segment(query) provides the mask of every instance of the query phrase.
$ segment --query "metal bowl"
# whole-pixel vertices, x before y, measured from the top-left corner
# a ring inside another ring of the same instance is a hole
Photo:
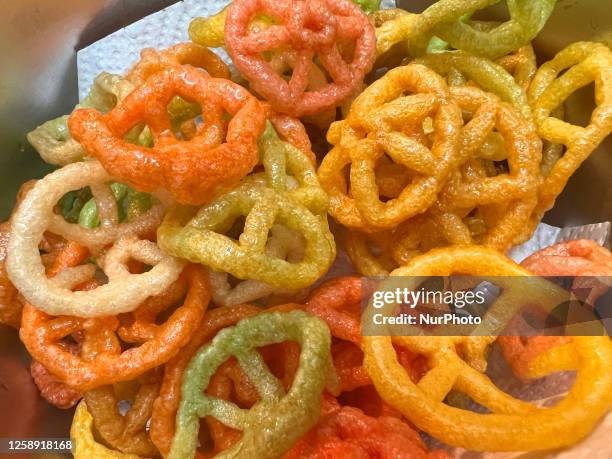
[[[2,58],[0,71],[0,221],[8,217],[20,184],[29,179],[41,177],[52,168],[43,163],[25,139],[26,133],[45,121],[69,112],[77,101],[76,51],[118,29],[175,2],[171,0],[21,0],[4,3],[0,20],[0,51]],[[22,378],[27,370],[28,357],[15,332],[0,326],[0,438],[10,436],[39,437],[67,437],[72,413],[57,410],[38,398],[29,377],[22,380],[20,395],[37,398],[33,403],[22,403],[30,411],[17,413],[9,408],[9,403],[16,395],[5,390],[12,384],[6,378]],[[612,189],[609,185],[612,172],[612,155],[606,152],[612,148],[611,137],[587,160],[571,180],[554,209],[546,215],[545,222],[559,226],[586,224],[612,220]],[[597,40],[612,44],[612,11],[608,2],[599,0],[559,0],[551,19],[534,43],[541,63],[569,43],[581,40]],[[566,107],[568,120],[585,124],[593,105],[592,87],[587,87],[570,98]],[[423,11],[432,1],[398,0],[399,7],[415,12]],[[503,18],[504,12],[497,7],[484,12],[489,17]],[[16,371],[8,370],[16,358],[21,364]],[[15,418],[33,417],[28,423],[16,423]]]

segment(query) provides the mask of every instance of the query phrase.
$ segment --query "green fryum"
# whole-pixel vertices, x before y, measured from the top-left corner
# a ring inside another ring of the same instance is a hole
[[[379,10],[380,6],[381,0],[353,0],[353,2],[359,6],[363,11],[367,13],[371,13]]]
[[[331,339],[329,330],[323,321],[302,311],[265,313],[243,320],[233,327],[222,330],[210,343],[202,347],[190,363],[183,376],[182,387],[182,397],[176,419],[176,429],[168,459],[190,459],[195,456],[198,440],[200,417],[212,416],[227,426],[243,432],[242,438],[232,447],[218,454],[216,458],[274,459],[282,457],[319,419],[321,399],[331,364],[330,348]],[[218,368],[232,356],[236,357],[242,369],[257,389],[262,399],[249,410],[242,409],[233,403],[206,395],[204,391]],[[287,341],[295,341],[301,346],[300,364],[291,387],[286,394],[280,382],[271,374],[257,348]]]
[[[436,27],[436,35],[449,43],[455,48],[480,56],[495,59],[511,53],[531,42],[543,28],[554,9],[557,0],[506,0],[511,19],[503,23],[491,31],[485,31],[479,30],[466,22],[460,20],[451,23],[445,22]],[[454,0],[459,2],[464,0]]]
[[[425,10],[414,23],[414,29],[408,39],[408,45],[411,56],[420,56],[426,53],[432,37],[436,36],[446,42],[452,47],[475,55],[492,59],[498,58],[513,52],[530,42],[541,30],[552,13],[557,0],[506,0],[510,16],[509,20],[491,30],[482,30],[461,18],[466,14],[470,15],[477,11],[497,3],[501,0],[439,0]]]
[[[118,183],[113,183],[109,186],[118,205],[119,217],[120,222],[126,221],[130,222],[146,212],[152,207],[152,200],[151,196],[145,193],[134,191],[126,185]],[[91,197],[83,206],[79,213],[78,220],[79,225],[86,228],[97,228],[100,224],[95,198]]]
[[[27,136],[29,142],[39,153],[44,160],[51,164],[64,165],[81,160],[87,154],[82,146],[71,138],[67,125],[69,115],[65,115],[53,120],[48,121],[31,132]],[[117,101],[126,97],[134,88],[130,82],[119,76],[103,72],[96,78],[88,96],[74,108],[94,108],[106,114],[116,105]]]

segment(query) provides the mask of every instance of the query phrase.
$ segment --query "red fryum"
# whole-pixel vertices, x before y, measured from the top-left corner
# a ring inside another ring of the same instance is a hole
[[[298,117],[320,113],[340,105],[358,89],[365,76],[371,69],[375,59],[375,32],[366,15],[351,0],[234,0],[229,8],[225,28],[225,43],[235,65],[251,84],[253,89],[268,100],[276,111]],[[296,64],[293,69],[291,78],[287,81],[277,72],[263,56],[263,52],[282,49],[297,52]],[[316,57],[332,81],[315,91],[308,91],[309,77]],[[262,30],[251,31],[249,25],[258,14],[273,18],[276,23]]]
[[[359,409],[348,407],[342,407],[329,396],[323,405],[322,418],[316,426],[306,435],[285,455],[283,459],[331,459],[335,458],[354,459],[366,459],[370,458],[387,459],[437,459],[450,458],[445,452],[428,452],[418,433],[405,422],[397,418],[385,416],[374,418],[366,415]]]
[[[587,303],[593,305],[597,298],[606,293],[608,287],[603,283],[598,281],[594,276],[612,276],[612,253],[592,240],[573,240],[559,243],[541,250],[526,258],[521,264],[535,275],[542,276],[576,276],[571,290],[576,291],[582,288],[588,289]],[[511,366],[517,376],[523,379],[529,379],[529,366],[532,360],[542,353],[553,347],[568,343],[571,338],[567,336],[501,336],[498,340],[504,357]],[[509,327],[519,327],[518,332],[534,333],[526,324],[517,322]],[[592,276],[583,278],[578,276]]]
[[[63,382],[51,373],[47,369],[44,365],[36,360],[33,360],[30,366],[30,374],[40,393],[43,398],[52,405],[61,409],[69,409],[76,405],[82,397],[81,392],[71,387]],[[66,349],[74,355],[78,355],[78,346],[75,342],[73,345],[67,345]]]
[[[209,202],[224,191],[236,186],[255,166],[258,160],[257,140],[263,131],[265,120],[264,107],[244,88],[228,80],[211,77],[194,67],[177,65],[155,74],[123,100],[109,113],[104,115],[93,109],[76,110],[70,117],[69,126],[72,135],[92,155],[98,159],[109,174],[140,191],[149,192],[161,189],[168,190],[179,203],[199,205]],[[167,106],[176,95],[184,99],[201,105],[203,122],[197,129],[195,136],[189,140],[178,139],[172,131]],[[153,133],[154,146],[150,148],[125,142],[123,136],[139,123],[146,123]],[[228,124],[225,118],[226,113],[232,117]]]

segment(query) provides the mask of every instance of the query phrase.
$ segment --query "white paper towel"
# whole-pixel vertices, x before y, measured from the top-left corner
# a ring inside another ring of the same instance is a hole
[[[141,49],[149,47],[158,48],[165,48],[180,42],[188,41],[188,26],[192,19],[198,16],[209,16],[216,13],[228,4],[231,0],[184,0],[144,18],[116,32],[77,52],[79,96],[80,100],[86,96],[96,76],[103,71],[115,74],[124,74],[139,58]],[[382,7],[395,7],[395,0],[382,0]],[[229,59],[223,50],[219,49],[217,51],[229,64]]]

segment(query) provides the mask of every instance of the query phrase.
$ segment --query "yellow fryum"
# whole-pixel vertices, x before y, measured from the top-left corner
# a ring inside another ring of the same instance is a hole
[[[375,232],[395,227],[399,224],[424,212],[435,203],[437,195],[449,177],[458,152],[462,121],[459,107],[451,101],[447,85],[437,73],[421,65],[409,64],[392,70],[375,82],[354,101],[347,119],[332,126],[327,137],[334,147],[324,159],[319,170],[319,180],[330,197],[330,212],[341,224],[365,232]],[[376,173],[386,154],[397,169],[410,172],[410,178],[396,197],[383,196]],[[344,168],[350,166],[350,185],[346,183]],[[431,130],[425,127],[427,118],[434,121],[430,123]],[[431,139],[423,132],[428,129]]]
[[[225,24],[229,5],[216,14],[209,17],[198,17],[192,20],[189,26],[189,35],[192,41],[200,45],[212,48],[223,47],[225,44],[224,38]],[[260,15],[255,18],[249,26],[251,30],[255,30],[264,28],[275,22],[270,18]]]
[[[511,74],[506,71],[502,66],[485,58],[481,58],[461,51],[444,52],[427,55],[415,60],[414,63],[426,65],[436,72],[449,78],[455,70],[483,89],[496,95],[503,101],[510,103],[527,119],[531,119],[532,115],[525,91],[517,83]]]
[[[28,140],[46,162],[57,165],[66,165],[81,160],[86,154],[84,148],[72,138],[67,126],[68,114],[55,119],[48,121],[26,135]],[[103,72],[96,79],[87,97],[74,108],[94,108],[104,113],[110,111],[117,103],[128,95],[135,88],[130,82],[119,76]]]
[[[570,177],[609,134],[612,130],[612,53],[606,45],[590,42],[578,42],[570,45],[560,52],[550,61],[542,65],[537,72],[528,93],[539,135],[552,144],[560,144],[566,146],[566,151],[554,164],[547,167],[544,183],[539,194],[539,202],[534,215],[533,224],[537,224],[544,213],[552,207],[558,195],[562,192]],[[551,115],[573,92],[590,84],[594,82],[596,108],[593,110],[589,124],[585,127],[574,125],[559,119]]]
[[[422,336],[368,336],[363,342],[365,368],[382,398],[389,404],[399,410],[419,428],[449,445],[482,451],[526,451],[552,449],[572,445],[590,433],[597,423],[608,411],[612,402],[612,373],[609,369],[612,358],[612,343],[608,336],[573,337],[570,344],[552,349],[535,359],[530,368],[531,377],[541,377],[558,371],[573,370],[577,372],[576,382],[568,394],[554,407],[542,408],[514,398],[497,388],[483,372],[482,361],[478,357],[491,338],[484,336],[455,337],[447,336],[426,337]],[[474,246],[459,246],[451,248],[435,250],[412,261],[392,274],[396,276],[445,276],[456,272],[480,276],[530,276],[527,271],[493,250]],[[432,367],[418,383],[414,383],[397,360],[393,343],[427,357]],[[451,390],[464,393],[477,403],[489,409],[491,414],[481,414],[447,405],[443,401]],[[543,301],[550,301],[550,293],[536,289]],[[532,282],[541,282],[538,278],[524,277],[522,283],[527,286]],[[507,307],[515,302],[501,301]],[[503,325],[505,315],[500,311]],[[524,298],[525,290],[518,293]]]
[[[77,407],[72,423],[70,433],[72,444],[72,452],[75,459],[144,459],[139,456],[121,453],[121,452],[109,449],[95,440],[93,433],[93,418],[89,412],[84,401],[81,401]]]

